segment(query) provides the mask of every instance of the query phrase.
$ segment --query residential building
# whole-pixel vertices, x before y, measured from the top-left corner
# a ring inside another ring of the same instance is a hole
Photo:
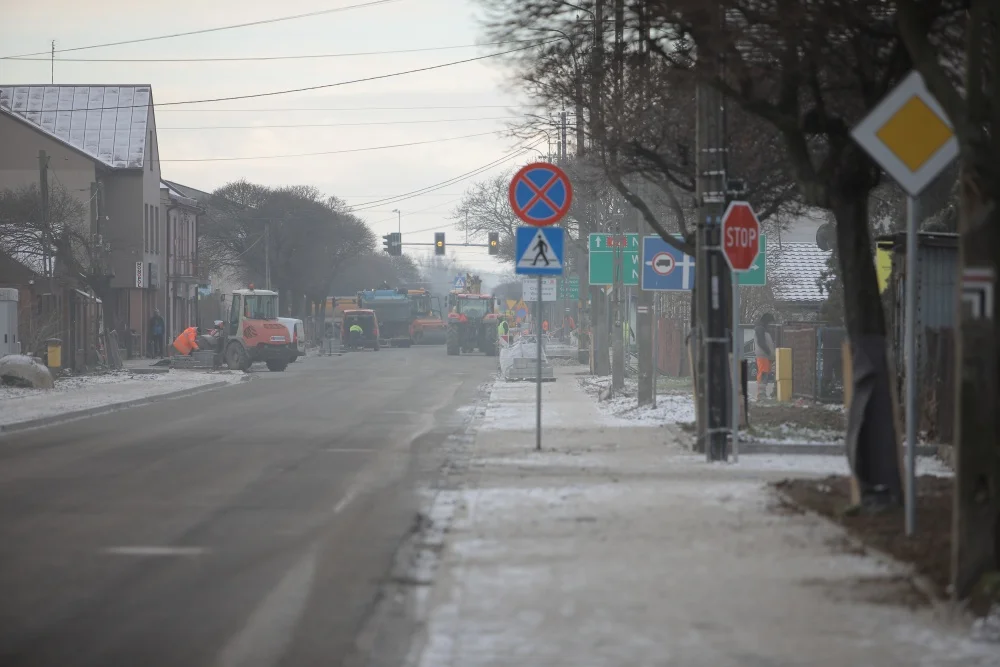
[[[166,215],[161,202],[159,156],[152,91],[150,85],[101,85],[97,86],[45,85],[0,86],[0,189],[12,189],[40,182],[40,157],[45,158],[49,189],[60,188],[79,199],[90,212],[90,237],[103,266],[90,268],[110,278],[109,294],[103,295],[106,319],[119,333],[120,341],[133,356],[147,350],[149,320],[154,308],[166,309],[166,296],[161,277],[166,257]]]
[[[198,309],[198,285],[204,281],[198,260],[197,244],[199,216],[205,213],[196,200],[188,195],[182,186],[163,181],[161,185],[161,207],[166,227],[166,240],[167,258],[165,266],[166,299],[167,307],[163,314],[168,338],[174,337],[189,326],[199,326]]]

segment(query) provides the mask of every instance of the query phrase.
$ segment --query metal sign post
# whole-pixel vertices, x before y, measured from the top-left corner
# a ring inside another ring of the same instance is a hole
[[[915,470],[917,429],[917,398],[916,383],[917,367],[915,337],[916,284],[919,279],[916,198],[959,154],[958,140],[943,109],[927,89],[920,74],[913,70],[851,131],[852,138],[908,193],[907,205],[905,313],[904,332],[906,460],[905,507],[905,534],[911,537],[915,532],[916,480]]]
[[[732,281],[732,317],[733,349],[731,363],[732,389],[731,407],[732,431],[732,450],[734,463],[738,462],[739,452],[739,408],[740,388],[742,384],[740,374],[740,357],[742,353],[742,332],[739,327],[739,321],[740,297],[739,293],[740,281],[740,273],[736,271],[731,271]]]
[[[537,298],[534,327],[536,338],[536,450],[541,451],[542,431],[542,326],[543,276],[561,276],[565,265],[564,254],[564,229],[552,226],[568,212],[572,202],[572,186],[567,175],[555,165],[541,162],[526,165],[513,176],[508,191],[509,204],[515,215],[530,226],[519,227],[516,234],[515,273],[537,276]]]

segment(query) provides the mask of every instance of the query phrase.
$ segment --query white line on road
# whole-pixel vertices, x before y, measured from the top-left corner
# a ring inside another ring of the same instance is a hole
[[[346,508],[349,503],[353,500],[356,494],[352,489],[334,506],[333,511],[335,513],[339,513]]]
[[[220,667],[272,667],[280,661],[293,634],[294,629],[307,604],[316,569],[316,551],[312,549],[288,571],[255,610],[242,629],[223,649],[216,664]]]
[[[104,552],[111,555],[135,556],[140,557],[158,557],[181,556],[188,557],[201,555],[207,552],[207,549],[199,547],[144,546],[118,546],[106,548]]]
[[[377,453],[377,451],[372,449],[364,448],[339,448],[332,447],[322,450],[330,453]]]

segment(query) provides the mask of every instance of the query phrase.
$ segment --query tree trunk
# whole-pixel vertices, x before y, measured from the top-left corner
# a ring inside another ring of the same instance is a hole
[[[638,350],[638,402],[640,406],[653,403],[653,366],[654,362],[653,345],[653,333],[652,329],[654,325],[653,306],[653,293],[645,290],[640,290],[638,296],[638,307],[636,321],[636,339]],[[645,313],[641,310],[645,308]]]
[[[606,297],[599,286],[590,287],[591,295],[591,332],[593,355],[593,362],[592,373],[598,376],[607,376],[611,374],[609,359],[609,342],[607,320]]]
[[[870,236],[867,203],[871,186],[866,160],[858,159],[855,166],[847,164],[855,155],[847,149],[840,171],[831,187],[831,202],[835,218],[841,277],[844,292],[845,322],[851,348],[853,389],[847,419],[846,446],[851,467],[859,484],[862,504],[897,504],[902,497],[898,450],[898,438],[890,379],[885,316],[879,292]]]

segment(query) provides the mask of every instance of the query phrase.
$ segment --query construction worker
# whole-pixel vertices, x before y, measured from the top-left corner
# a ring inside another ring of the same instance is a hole
[[[507,342],[507,335],[509,332],[509,326],[507,323],[505,318],[501,318],[498,325],[497,329],[498,333],[498,339]]]
[[[190,355],[199,348],[196,341],[198,331],[196,327],[188,327],[178,336],[173,343],[173,347],[182,355]]]
[[[357,323],[353,323],[349,328],[349,342],[352,344],[358,344],[363,334],[363,328]]]
[[[768,387],[773,377],[773,365],[775,358],[775,346],[773,338],[770,332],[774,325],[774,317],[769,313],[763,313],[754,329],[754,344],[756,356],[757,374],[757,400],[769,396]]]
[[[542,321],[542,332],[547,333],[549,329],[549,324],[547,320],[547,319]]]

